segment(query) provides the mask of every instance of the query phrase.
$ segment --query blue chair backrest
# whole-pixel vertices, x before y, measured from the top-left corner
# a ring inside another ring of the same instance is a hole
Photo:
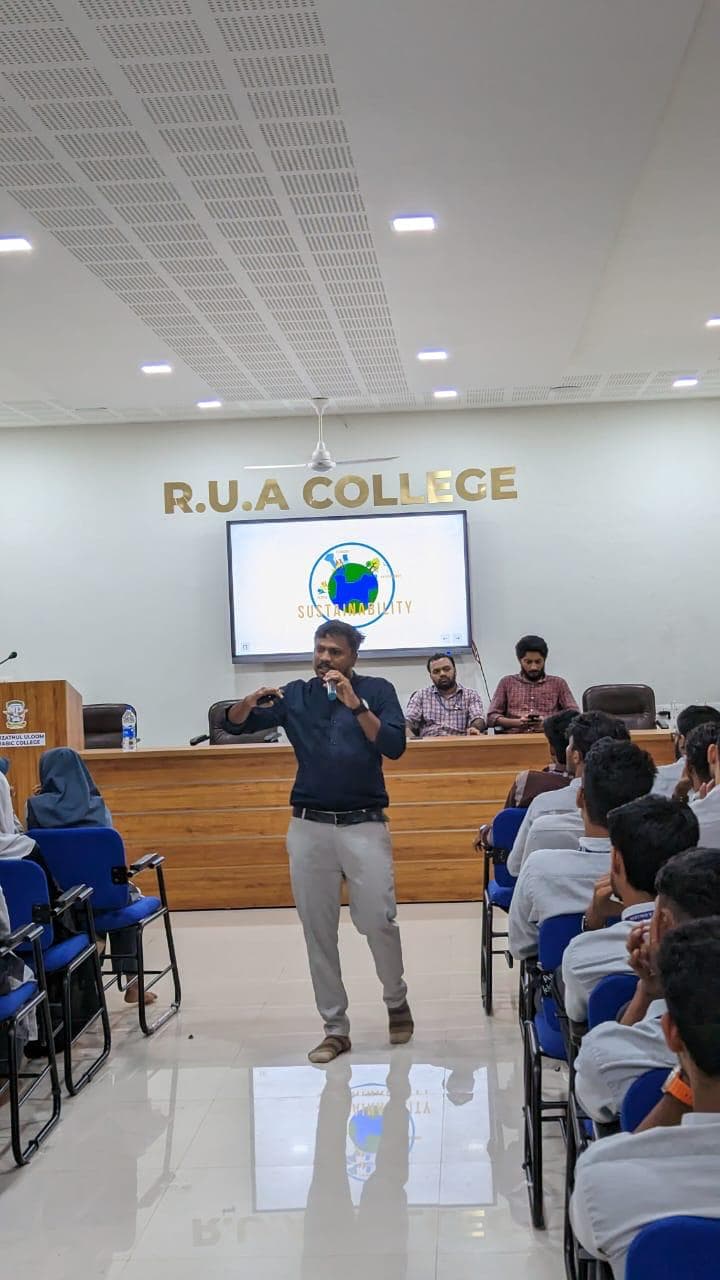
[[[572,913],[549,918],[541,923],[539,931],[538,948],[538,961],[541,969],[549,974],[561,965],[564,952],[571,940],[581,932],[583,913]],[[550,1026],[555,1030],[560,1030],[560,1025],[558,1020],[556,1003],[552,995],[542,995],[542,1005],[545,1016]]]
[[[109,911],[123,908],[129,903],[129,889],[126,883],[113,883],[112,868],[126,866],[123,841],[115,829],[102,827],[77,827],[28,831],[28,835],[35,840],[60,886],[65,891],[79,884],[85,884],[93,888],[92,906],[94,911]]]
[[[635,1080],[627,1091],[623,1100],[620,1117],[621,1127],[624,1132],[633,1132],[662,1098],[662,1087],[669,1073],[668,1068],[655,1068],[646,1072]]]
[[[634,1239],[628,1252],[625,1275],[625,1280],[679,1280],[686,1277],[690,1280],[717,1280],[719,1270],[720,1246],[720,1220],[678,1215],[662,1219],[646,1226]]]
[[[540,966],[547,973],[553,972],[562,962],[563,954],[570,941],[582,931],[582,913],[571,913],[548,918],[542,922],[539,929],[538,950],[538,958]]]
[[[495,848],[511,850],[520,827],[527,811],[520,808],[506,808],[494,816],[492,823],[493,844]]]
[[[49,906],[49,895],[47,879],[42,869],[33,862],[26,859],[2,858],[0,862],[0,883],[7,905],[11,927],[13,931],[26,925],[33,920],[33,909],[37,906]],[[43,952],[54,944],[54,933],[51,925],[44,925],[40,941]],[[32,947],[28,944],[18,949],[22,951],[30,951]]]
[[[638,979],[632,974],[613,974],[602,978],[590,994],[588,1005],[588,1025],[590,1029],[604,1022],[616,1020],[618,1012],[634,997]]]
[[[499,812],[494,818],[492,824],[493,847],[497,850],[511,851],[521,824],[527,811],[520,808],[508,808]],[[517,879],[509,873],[504,862],[494,861],[493,866],[493,875],[497,884],[504,888],[514,888]]]

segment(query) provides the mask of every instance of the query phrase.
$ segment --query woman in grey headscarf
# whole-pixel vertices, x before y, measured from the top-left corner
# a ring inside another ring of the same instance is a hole
[[[39,770],[40,785],[37,791],[27,802],[27,825],[29,829],[68,828],[86,826],[112,827],[112,818],[81,756],[72,748],[62,747],[48,750],[40,757]]]
[[[27,829],[73,828],[86,826],[112,827],[112,817],[85,763],[75,750],[65,747],[49,749],[41,756],[39,764],[40,785],[36,793],[27,801]],[[136,934],[133,929],[115,931],[111,936],[110,944],[115,973],[137,974],[136,947]],[[128,1003],[136,1003],[138,999],[138,983],[129,977],[124,997]],[[145,997],[147,1004],[157,1000],[156,992],[147,991]],[[131,900],[142,895],[135,886],[130,885]]]

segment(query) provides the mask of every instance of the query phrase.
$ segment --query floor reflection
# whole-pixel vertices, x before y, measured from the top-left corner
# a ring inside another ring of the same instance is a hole
[[[318,1185],[328,1200],[346,1201],[357,1208],[376,1193],[366,1188],[380,1181],[390,1190],[390,1178],[401,1187],[410,1206],[490,1204],[494,1198],[493,1179],[488,1147],[491,1135],[487,1069],[467,1067],[449,1069],[439,1065],[413,1063],[410,1055],[396,1056],[390,1064],[357,1064],[342,1058],[324,1072],[311,1067],[264,1067],[252,1069],[254,1182],[256,1212],[311,1208],[312,1199],[319,1199]]]

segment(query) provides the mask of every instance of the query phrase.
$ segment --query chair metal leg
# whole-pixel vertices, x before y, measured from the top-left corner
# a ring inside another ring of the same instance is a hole
[[[524,1024],[524,1166],[530,1202],[532,1224],[537,1229],[544,1229],[543,1190],[542,1102],[542,1061],[534,1026],[528,1018]]]
[[[483,911],[481,941],[481,994],[484,1011],[488,1015],[492,1015],[493,989],[493,905],[485,893]]]
[[[99,956],[94,942],[91,951],[84,953],[69,965],[64,974],[62,991],[64,1038],[64,1074],[65,1082],[69,1095],[74,1096],[92,1080],[109,1055],[111,1046],[111,1031]],[[91,962],[95,989],[99,1003],[99,1008],[80,1029],[77,1034],[73,1036],[71,997],[73,976],[85,963],[89,958]],[[73,1062],[72,1051],[74,1043],[95,1024],[99,1017],[103,1030],[103,1045],[101,1051],[76,1080],[73,1074]]]
[[[6,1026],[8,1050],[8,1078],[11,1131],[11,1146],[15,1163],[20,1167],[26,1165],[39,1148],[45,1138],[59,1120],[61,1111],[61,1092],[53,1040],[47,993],[42,989],[34,1005],[40,1017],[43,1035],[48,1048],[48,1064],[37,1073],[20,1072],[17,1057],[17,1039],[16,1032],[18,1021],[33,1009],[31,1005],[13,1018]],[[52,1110],[49,1117],[23,1147],[21,1127],[21,1108],[49,1074],[51,1083]],[[27,1079],[32,1081],[21,1096],[19,1085],[20,1079]]]
[[[160,912],[138,924],[137,930],[138,996],[138,1015],[140,1027],[144,1035],[149,1036],[153,1034],[178,1012],[181,1001],[181,988],[170,915],[162,892],[163,906]],[[152,983],[146,984],[143,937],[145,928],[156,920],[162,914],[170,963],[161,971],[156,971]],[[147,1016],[146,991],[156,984],[168,972],[172,972],[174,997],[170,1006],[153,1023],[148,1023]]]

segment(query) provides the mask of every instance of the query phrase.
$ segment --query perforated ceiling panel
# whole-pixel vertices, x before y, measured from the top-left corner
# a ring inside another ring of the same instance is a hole
[[[78,398],[72,406],[61,403],[51,386],[26,399],[0,402],[0,425],[72,421],[131,421],[192,415],[194,398],[221,397],[228,413],[294,412],[312,395],[327,394],[340,410],[439,408],[432,394],[433,369],[416,364],[417,328],[407,321],[415,304],[399,294],[402,274],[382,276],[398,243],[379,239],[392,211],[374,191],[365,191],[358,172],[370,173],[355,93],[352,119],[343,114],[348,62],[337,55],[342,23],[330,4],[324,10],[312,0],[0,0],[0,189],[69,255],[81,278],[100,281],[148,340],[147,349],[182,364],[193,388],[189,403],[128,407]],[[587,372],[580,362],[564,372],[570,343],[552,376],[529,363],[511,385],[499,386],[497,374],[442,403],[445,409],[664,398],[681,370]],[[716,355],[697,389],[689,395],[717,394],[720,384]],[[459,343],[483,355],[480,338],[458,331]],[[473,85],[465,83],[463,101],[471,114]],[[401,347],[395,324],[404,306]]]

